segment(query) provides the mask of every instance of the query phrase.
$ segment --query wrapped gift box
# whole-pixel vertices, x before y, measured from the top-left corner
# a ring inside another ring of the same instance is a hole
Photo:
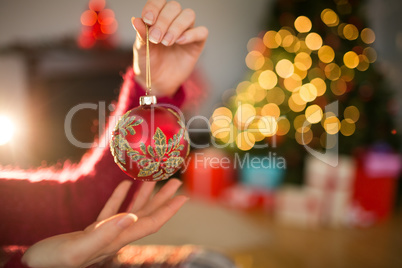
[[[324,162],[317,158],[311,156],[306,158],[305,180],[307,187],[314,189],[319,192],[323,198],[319,201],[320,211],[320,224],[327,226],[342,226],[347,224],[348,220],[348,215],[351,205],[351,199],[355,177],[356,164],[354,158],[347,156],[339,156],[337,160],[338,165],[334,167]],[[338,157],[336,156],[326,156],[329,157]]]
[[[353,188],[352,205],[353,203],[351,223],[360,226],[367,226],[385,220],[391,215],[395,200],[397,181],[400,173],[401,165],[401,157],[398,153],[367,151],[357,157],[357,164],[356,177]]]
[[[226,206],[232,208],[244,210],[251,210],[258,209],[262,210],[266,212],[272,212],[274,208],[275,200],[275,192],[261,188],[248,186],[241,184],[237,184],[230,187],[223,191],[221,198],[221,202]]]
[[[183,180],[186,191],[193,197],[209,200],[214,200],[220,197],[221,193],[227,188],[234,184],[236,179],[236,173],[234,169],[234,159],[230,155],[223,151],[215,148],[206,148],[208,149],[194,150],[189,156],[186,162],[187,164],[183,173]]]
[[[279,187],[283,180],[286,170],[286,163],[283,157],[275,155],[277,154],[270,152],[266,155],[259,155],[245,154],[238,162],[241,167],[239,170],[241,183],[245,185],[258,187],[262,187],[266,189],[273,190]]]

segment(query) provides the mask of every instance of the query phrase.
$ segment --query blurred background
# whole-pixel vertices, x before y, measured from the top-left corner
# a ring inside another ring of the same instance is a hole
[[[225,145],[224,149],[210,148],[192,150],[189,168],[181,176],[185,183],[185,190],[193,200],[158,233],[139,242],[143,244],[196,244],[217,250],[231,257],[239,267],[395,267],[402,265],[398,250],[402,245],[400,195],[402,100],[402,2],[397,0],[352,0],[262,0],[246,1],[238,0],[202,1],[179,1],[183,7],[193,8],[197,15],[197,25],[206,25],[211,33],[197,68],[208,86],[207,98],[202,104],[199,113],[210,120],[209,135],[191,137],[197,141]],[[0,0],[0,164],[30,168],[60,164],[67,160],[77,163],[87,149],[76,147],[67,140],[64,127],[66,114],[76,105],[84,103],[96,104],[98,108],[79,111],[72,120],[72,133],[77,140],[89,145],[100,132],[99,112],[102,106],[105,112],[118,95],[123,73],[132,64],[132,46],[135,36],[130,20],[132,16],[140,16],[145,1],[111,1],[91,0],[61,1],[39,0],[32,1]],[[203,155],[203,161],[230,159],[229,168],[196,162],[196,155]],[[234,163],[254,158],[262,165],[233,168]],[[313,157],[306,147],[319,153],[328,152],[334,153]],[[328,110],[328,105],[336,101],[336,110]],[[262,144],[271,144],[268,148],[258,149]],[[209,127],[196,122],[194,127]]]

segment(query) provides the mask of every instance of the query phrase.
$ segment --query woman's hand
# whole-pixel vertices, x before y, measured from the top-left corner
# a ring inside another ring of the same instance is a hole
[[[131,181],[124,181],[118,185],[99,215],[97,221],[81,231],[54,236],[41,241],[35,244],[27,250],[22,259],[23,263],[31,267],[85,267],[103,260],[108,257],[113,255],[120,249],[129,243],[156,232],[171,218],[188,199],[186,196],[173,196],[182,183],[176,179],[170,179],[152,198],[151,196],[156,182],[144,182],[141,187],[134,197],[129,212],[125,213],[116,214],[125,198],[131,184]]]
[[[179,87],[190,75],[204,47],[208,34],[207,28],[202,26],[194,27],[195,19],[195,12],[191,9],[182,9],[179,3],[175,1],[157,0],[148,0],[143,9],[142,14],[142,18],[133,18],[132,23],[137,32],[137,37],[133,47],[134,57],[134,71],[136,75],[136,80],[145,88],[145,69],[146,49],[146,28],[144,22],[149,26],[151,73],[152,75],[152,93],[156,95],[172,96]]]

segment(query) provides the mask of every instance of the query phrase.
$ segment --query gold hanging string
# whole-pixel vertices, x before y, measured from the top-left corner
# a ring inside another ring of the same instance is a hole
[[[149,43],[149,28],[147,24],[146,26],[146,85],[147,89],[146,91],[146,95],[150,95],[151,93],[151,73],[150,62]]]

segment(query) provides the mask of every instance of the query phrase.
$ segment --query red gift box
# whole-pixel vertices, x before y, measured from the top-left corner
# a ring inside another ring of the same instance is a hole
[[[196,150],[191,153],[188,158],[183,175],[183,180],[185,184],[185,188],[190,195],[194,197],[210,200],[214,200],[218,198],[225,189],[229,187],[235,182],[236,174],[234,167],[234,161],[232,157],[223,151],[215,148],[208,148],[206,149]]]
[[[241,184],[237,184],[224,190],[221,196],[221,203],[228,207],[237,209],[246,210],[260,209],[267,212],[272,212],[274,208],[275,200],[275,192],[269,190]]]
[[[401,159],[400,155],[386,152],[367,152],[357,157],[357,168],[352,199],[353,200],[352,219],[352,224],[366,226],[387,219],[391,214],[394,206],[397,182],[401,166]]]

